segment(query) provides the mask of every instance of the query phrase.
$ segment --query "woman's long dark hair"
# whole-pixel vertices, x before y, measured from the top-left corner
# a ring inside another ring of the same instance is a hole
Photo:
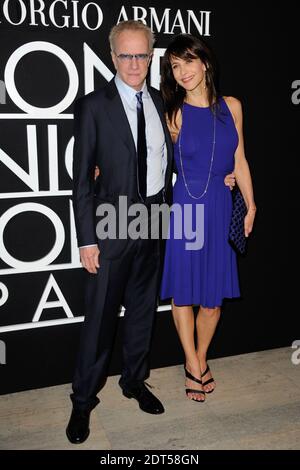
[[[200,58],[206,67],[206,83],[208,94],[208,100],[211,111],[216,112],[216,108],[220,96],[217,88],[216,65],[215,59],[211,50],[202,39],[193,36],[189,34],[180,34],[173,39],[166,49],[162,63],[161,87],[162,95],[164,100],[167,116],[171,124],[176,124],[176,117],[178,110],[182,108],[186,93],[185,89],[178,85],[174,78],[171,63],[171,57],[177,57],[184,60]]]

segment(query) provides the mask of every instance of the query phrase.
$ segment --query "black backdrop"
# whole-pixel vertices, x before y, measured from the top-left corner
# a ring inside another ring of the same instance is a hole
[[[111,26],[120,20],[143,15],[156,34],[156,55],[162,54],[172,35],[182,32],[202,34],[215,50],[221,72],[220,81],[222,94],[237,96],[243,103],[246,153],[252,172],[258,211],[255,229],[249,244],[247,256],[239,260],[241,289],[243,296],[240,300],[225,302],[220,323],[210,349],[210,357],[218,357],[289,345],[299,336],[299,316],[289,304],[287,253],[291,239],[287,224],[286,204],[290,197],[284,189],[297,151],[297,118],[299,114],[300,80],[295,41],[296,13],[285,3],[285,10],[259,2],[227,2],[188,0],[137,2],[110,0],[32,2],[38,11],[43,5],[41,13],[32,11],[28,0],[0,1],[0,312],[0,394],[68,382],[72,377],[83,313],[82,269],[79,264],[71,205],[72,117],[74,99],[104,84],[112,76],[113,70],[107,37]],[[151,357],[152,368],[181,363],[183,358],[168,307],[162,306],[158,310]],[[121,316],[110,371],[111,375],[120,371],[120,336],[123,328]],[[151,82],[156,87],[159,82],[159,59],[152,64]]]

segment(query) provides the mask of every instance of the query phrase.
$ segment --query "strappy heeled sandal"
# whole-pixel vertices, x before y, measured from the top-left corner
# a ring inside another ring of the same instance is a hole
[[[211,378],[204,382],[202,384],[203,387],[210,383],[214,382],[214,378],[212,376]],[[207,367],[205,371],[201,374],[201,378],[205,376],[210,370],[209,366],[207,364]],[[214,391],[215,387],[213,389],[208,391],[204,391],[204,393],[212,393]]]
[[[202,381],[193,376],[186,368],[187,367],[184,367],[185,373],[185,377],[197,383],[202,385]],[[193,389],[189,388],[187,388],[185,389],[187,397],[189,393],[203,394],[205,397],[205,392],[202,390]],[[202,403],[206,400],[197,400],[193,398],[190,398],[190,399],[199,403]]]

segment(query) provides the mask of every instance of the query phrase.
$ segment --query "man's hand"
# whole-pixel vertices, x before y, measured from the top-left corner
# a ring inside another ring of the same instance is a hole
[[[82,265],[89,273],[97,274],[97,268],[101,267],[100,266],[99,261],[100,252],[98,248],[98,246],[89,246],[91,247],[86,247],[80,248],[80,257]]]
[[[100,174],[100,170],[98,166],[95,166],[94,175],[94,180],[96,180]]]
[[[225,185],[230,187],[230,189],[231,191],[234,187],[236,183],[235,178],[235,174],[233,173],[229,173],[231,174],[226,175],[224,181]]]

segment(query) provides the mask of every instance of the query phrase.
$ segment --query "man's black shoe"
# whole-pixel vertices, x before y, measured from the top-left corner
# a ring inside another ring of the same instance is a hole
[[[88,438],[90,431],[89,429],[90,411],[84,410],[78,410],[73,408],[71,416],[66,430],[66,434],[70,442],[74,444],[79,444],[84,442]]]
[[[146,387],[144,383],[142,384],[130,389],[123,389],[123,395],[128,398],[134,398],[138,401],[140,409],[147,413],[154,414],[160,414],[164,413],[164,408],[162,404]]]

